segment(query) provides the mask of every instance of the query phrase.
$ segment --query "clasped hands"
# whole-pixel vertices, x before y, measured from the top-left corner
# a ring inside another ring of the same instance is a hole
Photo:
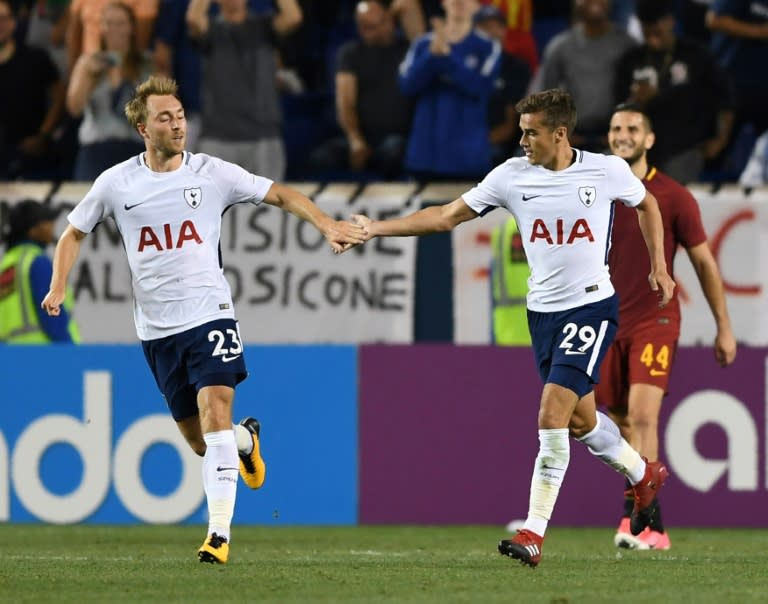
[[[326,229],[325,236],[329,242],[334,253],[339,254],[343,253],[350,249],[366,242],[374,236],[371,227],[373,221],[366,216],[357,214],[352,216],[350,220],[334,221],[330,228]]]

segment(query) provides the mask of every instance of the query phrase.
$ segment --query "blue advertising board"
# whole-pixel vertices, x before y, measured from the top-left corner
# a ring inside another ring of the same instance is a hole
[[[149,371],[139,345],[101,346],[0,346],[0,374],[4,392],[0,426],[0,522],[103,523],[205,523],[207,516],[201,478],[201,458],[195,455],[180,436]],[[245,348],[250,377],[236,389],[234,420],[251,414],[262,422],[262,452],[268,466],[266,484],[256,492],[240,483],[234,521],[238,524],[354,524],[357,520],[358,453],[357,448],[357,352],[354,346],[262,346]]]

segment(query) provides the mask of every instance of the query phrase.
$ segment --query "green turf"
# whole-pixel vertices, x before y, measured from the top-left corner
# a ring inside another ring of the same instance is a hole
[[[667,552],[632,552],[613,548],[611,529],[549,529],[542,564],[534,571],[496,553],[496,543],[505,533],[494,527],[367,527],[281,528],[235,527],[230,563],[224,566],[198,564],[195,553],[205,528],[184,526],[96,527],[74,526],[0,525],[0,602],[86,603],[115,604],[126,602],[185,602],[366,603],[456,602],[578,603],[759,603],[768,602],[768,530],[673,530],[673,549]]]

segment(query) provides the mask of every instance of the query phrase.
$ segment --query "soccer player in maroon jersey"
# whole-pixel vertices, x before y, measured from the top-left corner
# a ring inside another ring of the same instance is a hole
[[[656,293],[648,288],[646,271],[632,268],[647,250],[635,214],[620,204],[615,204],[615,216],[609,262],[612,281],[620,300],[618,332],[602,364],[600,382],[595,389],[596,399],[620,427],[622,434],[639,453],[651,460],[658,460],[658,419],[663,398],[666,392],[680,330],[680,307],[676,293],[664,308],[659,307]],[[611,151],[628,162],[633,172],[658,200],[663,220],[666,265],[671,270],[678,245],[686,249],[716,323],[717,334],[714,343],[715,358],[723,368],[734,361],[737,347],[730,323],[719,269],[708,245],[697,202],[686,188],[648,164],[647,151],[655,144],[651,122],[638,106],[626,104],[617,107],[611,119],[608,136]],[[630,533],[629,520],[633,502],[631,497],[625,504],[623,517],[615,538],[616,546],[634,549],[669,549],[670,541],[662,522],[660,507],[657,500],[649,527],[635,537]]]

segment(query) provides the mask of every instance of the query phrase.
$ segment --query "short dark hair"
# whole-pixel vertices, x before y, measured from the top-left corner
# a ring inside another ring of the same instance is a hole
[[[645,127],[649,132],[653,132],[653,126],[651,118],[643,107],[635,103],[627,102],[619,104],[615,107],[612,113],[612,117],[615,113],[626,112],[638,113],[642,116]]]
[[[526,114],[544,112],[543,123],[551,129],[564,126],[570,134],[576,126],[577,114],[573,97],[563,89],[556,88],[529,95],[518,102],[514,107],[518,114]]]
[[[635,8],[635,13],[640,23],[649,24],[656,23],[663,18],[674,15],[673,3],[669,0],[637,0]]]

